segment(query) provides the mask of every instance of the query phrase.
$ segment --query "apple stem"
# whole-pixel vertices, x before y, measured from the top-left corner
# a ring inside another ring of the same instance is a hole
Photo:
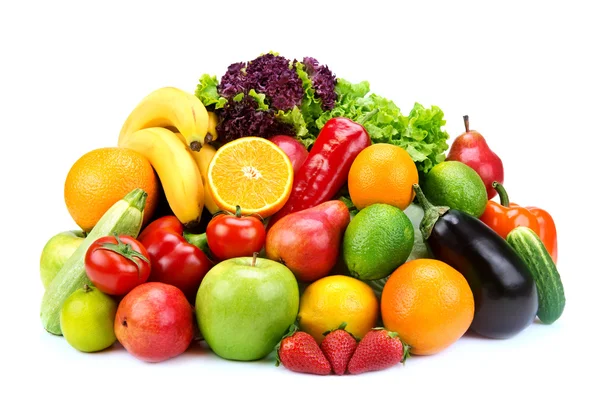
[[[86,293],[91,291],[92,290],[90,286],[88,284],[84,284],[83,289],[84,292]]]
[[[258,254],[258,252],[254,252],[253,255],[253,257],[251,265],[253,268],[255,265]]]
[[[463,117],[465,129],[466,132],[469,132],[469,119],[468,115],[464,115]]]

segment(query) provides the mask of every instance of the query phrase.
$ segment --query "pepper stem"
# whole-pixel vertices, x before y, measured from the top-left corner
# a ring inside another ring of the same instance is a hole
[[[463,117],[465,129],[465,132],[469,132],[470,128],[469,130],[469,119],[468,115],[464,115]]]
[[[501,205],[505,207],[509,207],[510,204],[508,195],[505,189],[502,184],[496,181],[493,181],[492,186],[497,192],[499,196]]]
[[[242,216],[241,210],[241,207],[238,205],[236,205],[236,210],[235,215],[238,219],[239,218]]]
[[[420,227],[420,230],[423,236],[424,240],[427,240],[431,234],[432,230],[440,216],[444,215],[450,208],[445,206],[441,207],[435,206],[427,200],[422,190],[418,184],[413,184],[413,188],[420,205],[423,208],[424,214]]]

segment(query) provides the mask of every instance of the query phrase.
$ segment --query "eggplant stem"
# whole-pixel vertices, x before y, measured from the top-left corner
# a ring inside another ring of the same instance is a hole
[[[440,216],[444,215],[451,208],[443,206],[442,207],[434,206],[425,196],[422,190],[418,184],[413,184],[413,188],[415,192],[417,198],[424,212],[424,216],[421,223],[420,230],[423,236],[424,240],[426,240],[430,237],[432,230]]]

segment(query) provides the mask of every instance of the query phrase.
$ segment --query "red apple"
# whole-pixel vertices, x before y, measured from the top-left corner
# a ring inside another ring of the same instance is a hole
[[[127,294],[121,301],[117,310],[114,326],[115,334],[118,340],[128,352],[141,360],[148,362],[160,362],[178,356],[187,350],[194,336],[193,309],[182,291],[174,286],[159,282],[147,282],[136,287]]]
[[[276,144],[279,147],[287,154],[291,161],[294,173],[298,173],[297,172],[306,159],[309,153],[305,146],[300,142],[296,139],[290,136],[284,135],[277,135],[270,138],[269,140]]]

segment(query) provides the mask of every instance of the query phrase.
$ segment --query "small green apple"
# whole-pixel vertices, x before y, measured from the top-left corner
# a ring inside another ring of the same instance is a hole
[[[53,279],[60,270],[64,264],[81,244],[84,240],[86,235],[82,230],[72,230],[58,233],[49,239],[43,248],[40,259],[40,276],[45,289],[48,287]]]
[[[297,280],[291,271],[282,264],[272,260],[255,257],[234,258],[222,261],[213,267],[203,279],[197,293],[195,306],[197,320],[202,336],[213,351],[220,357],[231,360],[246,361],[262,359],[269,354],[296,319],[299,305],[299,292]]]

